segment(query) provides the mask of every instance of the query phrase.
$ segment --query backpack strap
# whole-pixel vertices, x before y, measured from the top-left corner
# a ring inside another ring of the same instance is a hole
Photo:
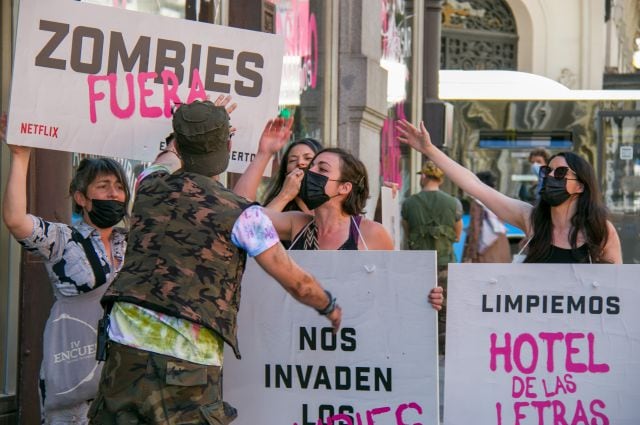
[[[91,242],[90,238],[84,238],[80,232],[75,227],[70,227],[72,232],[72,240],[82,245],[84,251],[93,271],[95,279],[95,284],[94,289],[106,283],[106,276],[97,254]]]

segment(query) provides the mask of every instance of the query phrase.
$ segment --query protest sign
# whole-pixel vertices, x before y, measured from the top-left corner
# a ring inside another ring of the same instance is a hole
[[[12,144],[149,161],[153,160],[166,136],[171,132],[172,109],[181,104],[209,97],[213,102],[220,95],[230,94],[239,107],[231,114],[231,125],[238,129],[232,141],[229,171],[242,172],[254,157],[261,132],[267,120],[276,115],[282,63],[283,40],[280,36],[66,0],[22,0],[20,4],[7,139]]]
[[[393,194],[393,189],[382,185],[381,190],[381,212],[382,224],[390,235],[394,243],[395,250],[401,249],[401,234],[400,225],[401,219],[399,197],[399,193]]]
[[[449,269],[445,379],[445,424],[450,425],[482,424],[489,425],[638,425],[640,421],[640,311],[639,265],[505,264],[452,264]]]
[[[238,425],[263,424],[295,425],[338,424],[344,425],[372,423],[382,425],[411,424],[436,424],[438,416],[437,374],[436,313],[427,302],[428,291],[436,284],[435,252],[343,251],[291,251],[295,261],[308,270],[335,296],[343,311],[342,328],[334,335],[327,319],[294,300],[251,259],[248,264],[242,283],[242,299],[239,317],[239,344],[243,359],[237,361],[230,350],[225,351],[224,368],[224,399],[239,410]]]

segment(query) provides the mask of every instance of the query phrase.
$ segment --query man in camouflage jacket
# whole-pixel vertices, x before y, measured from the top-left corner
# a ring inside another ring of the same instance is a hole
[[[92,424],[141,423],[228,424],[236,417],[236,410],[221,399],[221,369],[224,343],[230,344],[239,359],[236,334],[236,320],[240,299],[240,284],[248,253],[297,300],[316,309],[330,320],[335,329],[340,328],[341,312],[334,299],[313,277],[294,263],[284,251],[271,222],[260,207],[224,188],[216,177],[227,169],[230,151],[228,114],[224,107],[198,101],[178,108],[173,118],[175,140],[139,178],[124,266],[102,300],[109,320],[107,359],[103,369],[99,393],[90,410],[89,416]],[[290,130],[282,119],[266,130],[287,138]]]

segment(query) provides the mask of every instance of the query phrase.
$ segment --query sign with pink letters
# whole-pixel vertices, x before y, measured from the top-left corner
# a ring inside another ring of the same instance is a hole
[[[407,425],[411,424],[434,425],[438,423],[438,393],[436,311],[427,302],[428,291],[436,284],[435,252],[417,251],[291,251],[292,257],[304,268],[312,273],[336,298],[343,311],[342,328],[334,334],[327,320],[312,309],[295,301],[251,259],[248,263],[242,284],[242,296],[238,326],[239,345],[243,359],[237,360],[229,349],[224,352],[224,399],[238,409],[238,417],[233,424],[322,425]]]
[[[22,0],[20,4],[7,138],[9,143],[51,149],[149,161],[153,160],[166,136],[171,132],[172,110],[181,104],[209,97],[213,102],[221,95],[230,95],[239,106],[231,115],[231,125],[238,130],[232,140],[229,171],[242,172],[254,157],[262,130],[267,120],[276,115],[284,47],[284,40],[280,36],[66,0]]]
[[[448,425],[640,425],[640,287],[638,280],[640,265],[510,264],[455,264],[449,266],[445,377],[445,409],[444,422]]]

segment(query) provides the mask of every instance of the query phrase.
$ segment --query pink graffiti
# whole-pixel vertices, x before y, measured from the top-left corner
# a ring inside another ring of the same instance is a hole
[[[392,408],[388,406],[384,406],[367,410],[365,414],[366,422],[364,422],[361,414],[358,411],[355,416],[356,421],[354,422],[351,416],[341,413],[328,417],[326,424],[320,419],[317,420],[316,425],[338,425],[340,423],[343,425],[375,425],[375,416],[381,416],[391,412]],[[423,425],[420,423],[409,424],[404,422],[403,415],[407,409],[411,409],[415,410],[419,416],[423,414],[423,410],[419,404],[415,402],[411,402],[398,405],[394,412],[396,421],[395,425]],[[296,422],[292,425],[298,425]]]
[[[611,369],[607,363],[596,363],[594,358],[595,338],[594,333],[558,333],[542,332],[535,336],[528,333],[519,334],[512,340],[511,334],[506,332],[502,343],[498,341],[498,336],[495,332],[490,335],[490,369],[496,372],[498,358],[502,356],[505,372],[511,372],[514,364],[519,372],[525,374],[532,374],[537,370],[541,350],[546,350],[546,370],[553,373],[556,368],[554,361],[554,346],[556,341],[561,348],[564,344],[564,366],[566,371],[576,373],[606,373]],[[578,362],[576,358],[581,354],[581,348],[587,348],[587,363]],[[531,356],[522,356],[523,350],[530,352]],[[529,358],[529,364],[524,363],[523,358]],[[578,346],[582,342],[582,347]]]
[[[277,9],[276,18],[276,33],[285,35],[285,56],[296,56],[301,58],[300,67],[300,82],[301,82],[300,93],[310,87],[315,88],[317,83],[318,67],[318,37],[316,16],[309,11],[309,0],[294,0],[288,1],[274,0]]]
[[[167,70],[163,70],[160,75],[162,80],[162,94],[163,98],[162,105],[150,105],[147,100],[155,94],[154,90],[146,86],[148,81],[153,81],[158,75],[154,72],[144,72],[135,76],[131,73],[124,74],[126,95],[125,105],[121,106],[118,102],[118,74],[98,75],[89,75],[87,78],[90,119],[92,123],[96,123],[98,119],[97,114],[97,103],[108,97],[106,93],[98,90],[99,82],[106,82],[108,87],[109,110],[114,117],[121,119],[127,119],[132,117],[136,110],[136,94],[139,100],[138,107],[139,116],[144,118],[171,117],[171,106],[183,103],[177,92],[179,85],[178,78],[174,72]],[[192,84],[187,99],[187,104],[197,99],[205,100],[207,95],[197,67],[192,73]]]
[[[384,181],[397,183],[400,188],[402,186],[401,163],[400,165],[401,156],[400,143],[398,140],[398,132],[395,125],[396,120],[405,119],[404,107],[404,103],[402,102],[395,105],[395,112],[396,118],[387,118],[385,119],[381,133],[381,173]]]

